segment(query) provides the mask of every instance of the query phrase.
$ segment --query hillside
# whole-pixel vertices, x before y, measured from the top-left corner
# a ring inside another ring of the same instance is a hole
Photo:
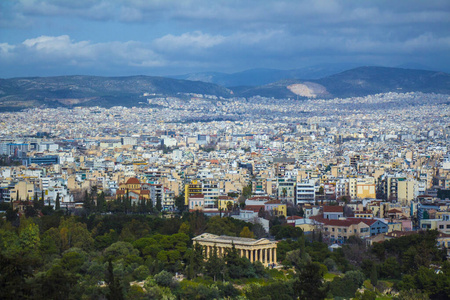
[[[235,86],[263,86],[275,82],[288,79],[302,79],[306,78],[311,79],[317,79],[321,78],[344,71],[357,66],[350,64],[325,64],[321,65],[318,65],[288,70],[270,69],[264,68],[252,69],[229,74],[216,72],[208,72],[192,73],[183,75],[169,76],[176,79],[195,80],[213,83],[226,87]]]
[[[379,67],[360,67],[319,79],[305,80],[294,79],[292,80],[284,80],[266,85],[255,87],[231,87],[236,95],[247,97],[259,95],[261,96],[278,98],[295,97],[315,98],[344,97],[363,96],[373,94],[391,92],[418,92],[450,94],[450,74],[441,72],[407,69]]]
[[[84,105],[89,106],[103,106],[108,107],[116,105],[133,106],[147,100],[143,93],[151,93],[167,95],[175,95],[179,93],[196,93],[230,97],[230,90],[217,85],[198,81],[179,80],[170,78],[143,76],[119,77],[75,76],[61,76],[57,77],[16,78],[8,79],[0,79],[0,110],[13,110],[30,107],[56,107],[63,106],[67,107]]]
[[[146,102],[147,97],[143,94],[159,94],[167,96],[183,93],[194,93],[230,97],[234,96],[245,97],[260,96],[278,99],[285,98],[325,98],[363,96],[379,93],[394,92],[418,92],[450,94],[450,74],[439,72],[396,68],[376,67],[360,67],[319,79],[304,80],[298,79],[286,79],[259,86],[246,86],[242,85],[228,89],[222,86],[206,82],[147,76],[114,77],[74,76],[0,79],[0,111],[12,111],[32,107],[49,107],[100,106],[108,107],[115,106],[135,106]],[[267,77],[271,73],[266,69],[261,73],[261,77]]]

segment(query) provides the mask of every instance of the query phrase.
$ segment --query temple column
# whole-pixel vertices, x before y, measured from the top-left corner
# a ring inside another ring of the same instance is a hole
[[[268,257],[269,259],[268,260],[269,264],[272,264],[272,250],[270,247],[268,250]]]
[[[250,250],[250,262],[253,263],[254,261],[254,250]]]
[[[268,261],[267,253],[268,254],[267,248],[265,248],[264,251],[264,259],[263,264],[266,265],[267,265]]]
[[[277,263],[277,248],[274,248],[274,263]]]

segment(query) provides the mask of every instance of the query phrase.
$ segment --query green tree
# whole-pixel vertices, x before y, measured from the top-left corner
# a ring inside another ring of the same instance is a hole
[[[55,204],[55,210],[60,210],[60,196],[58,192],[56,197]]]
[[[239,235],[240,237],[249,238],[254,238],[254,234],[253,233],[248,227],[249,226],[244,226],[242,230]]]
[[[224,261],[220,258],[218,257],[217,248],[215,244],[209,256],[208,260],[205,264],[205,273],[210,276],[216,281],[218,279],[222,276],[223,276],[224,270],[225,264],[224,266]]]
[[[377,269],[375,263],[374,265],[373,263],[372,268],[370,275],[370,279],[371,283],[374,287],[377,286],[378,282],[378,278]]]
[[[161,212],[162,210],[162,206],[161,195],[159,194],[157,194],[156,199],[156,205],[155,207],[158,212]]]
[[[105,281],[108,285],[108,292],[106,296],[107,300],[122,300],[124,299],[123,290],[120,280],[120,279],[115,277],[113,269],[112,261],[110,258],[108,261],[108,267],[106,277],[106,281]]]
[[[164,270],[154,276],[154,279],[157,284],[163,287],[171,287],[174,283],[173,274]]]
[[[101,192],[97,197],[97,211],[100,212],[105,212],[106,210],[106,204],[105,195],[103,191],[101,191]]]
[[[314,300],[325,299],[327,292],[327,287],[324,286],[323,281],[323,277],[324,273],[319,264],[317,263],[308,263],[304,268],[297,273],[296,279],[293,284],[294,290],[299,299],[306,300]]]
[[[246,199],[248,199],[252,194],[252,185],[251,181],[248,185],[243,188],[242,196]]]
[[[185,196],[184,192],[179,195],[175,197],[175,205],[179,212],[182,213],[185,209]]]

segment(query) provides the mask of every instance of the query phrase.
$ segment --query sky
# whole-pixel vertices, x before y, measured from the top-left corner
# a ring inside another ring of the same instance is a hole
[[[121,0],[0,0],[0,78],[36,76],[77,75],[123,76],[130,75],[158,75],[162,76],[211,71],[230,73],[256,68],[293,69],[319,65],[324,66],[336,64],[370,66],[401,66],[450,72],[450,0],[419,1],[413,0],[344,1],[314,0]]]

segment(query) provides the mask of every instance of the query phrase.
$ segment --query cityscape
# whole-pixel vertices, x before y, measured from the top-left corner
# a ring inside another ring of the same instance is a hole
[[[1,154],[7,166],[1,167],[1,199],[20,215],[35,216],[39,214],[33,202],[41,201],[53,210],[57,208],[65,214],[81,216],[89,211],[84,193],[94,191],[93,204],[103,213],[125,213],[129,216],[159,213],[166,217],[178,215],[182,212],[201,213],[209,217],[232,218],[254,224],[249,236],[260,238],[275,236],[273,229],[280,223],[291,228],[300,228],[304,235],[320,234],[322,240],[330,246],[341,247],[356,236],[368,245],[423,230],[437,230],[438,246],[446,250],[450,242],[450,144],[450,108],[448,95],[419,93],[391,93],[354,98],[321,100],[274,99],[261,97],[228,99],[199,94],[185,94],[174,96],[147,95],[147,107],[85,107],[46,109],[35,108],[16,112],[2,113]],[[240,253],[250,260],[281,267],[281,263],[274,258],[276,254],[256,256]],[[113,203],[119,199],[129,199],[129,207],[124,209],[110,204],[99,205],[99,192],[106,203]],[[210,251],[215,244],[210,242]]]
[[[160,299],[319,300],[323,299],[402,300],[450,299],[450,57],[448,1],[397,1],[393,3],[374,1],[213,1],[84,1],[21,0],[0,2],[0,299],[80,299],[89,300]]]

